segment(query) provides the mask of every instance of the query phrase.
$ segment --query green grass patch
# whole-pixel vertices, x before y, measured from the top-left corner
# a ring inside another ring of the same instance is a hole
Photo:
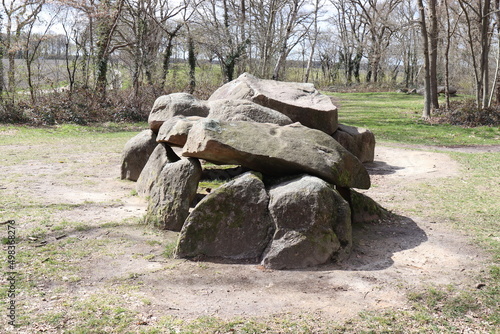
[[[377,140],[412,144],[435,145],[486,145],[499,144],[500,138],[500,127],[485,127],[467,128],[444,124],[431,124],[421,119],[424,101],[422,96],[397,93],[385,93],[326,93],[335,99],[339,108],[339,122],[346,125],[367,128],[373,132]]]
[[[177,246],[177,241],[173,241],[166,244],[163,254],[162,254],[165,258],[170,259],[174,258],[176,246]]]
[[[209,188],[213,190],[226,183],[227,183],[227,180],[212,180],[208,181],[203,181],[199,182],[199,186],[197,186],[201,189],[204,189]]]
[[[495,170],[500,164],[500,153],[451,153],[452,157],[461,163],[462,168],[459,177],[434,180],[423,183],[413,190],[421,204],[415,206],[416,213],[421,216],[430,216],[434,219],[451,222],[458,228],[468,233],[474,238],[486,249],[491,253],[495,262],[500,264],[500,241],[498,233],[499,229],[500,206],[498,202],[500,195],[500,175]],[[428,203],[432,203],[433,211],[429,211]]]

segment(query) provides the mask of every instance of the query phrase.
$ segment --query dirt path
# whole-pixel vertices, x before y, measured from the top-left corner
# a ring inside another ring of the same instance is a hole
[[[77,300],[94,293],[107,293],[122,297],[123,292],[114,290],[115,285],[125,283],[135,288],[126,292],[126,304],[152,322],[166,315],[190,319],[206,315],[226,318],[254,316],[259,318],[278,314],[298,314],[313,313],[340,320],[356,316],[361,311],[405,306],[407,291],[432,284],[452,284],[458,288],[475,284],[472,279],[480,269],[479,251],[471,246],[467,238],[439,222],[432,222],[416,217],[399,216],[391,220],[355,228],[353,253],[347,262],[308,270],[282,271],[266,270],[255,264],[240,265],[165,259],[162,255],[166,245],[175,241],[176,233],[162,233],[123,219],[143,217],[146,207],[145,201],[133,195],[134,183],[118,180],[119,168],[119,153],[105,158],[97,152],[85,155],[65,156],[64,163],[36,161],[1,168],[0,173],[23,173],[25,182],[14,187],[22,188],[24,193],[41,198],[47,206],[60,203],[81,204],[73,209],[62,211],[54,221],[78,221],[86,224],[87,229],[67,231],[65,237],[74,237],[80,240],[104,240],[111,242],[110,246],[103,246],[80,262],[77,282],[49,280],[39,285],[46,297],[37,301],[34,312],[65,310],[64,301]],[[366,193],[388,209],[395,209],[398,195],[409,182],[458,176],[460,166],[446,154],[396,147],[378,146],[374,163],[368,165],[372,178],[373,187]],[[56,242],[57,232],[46,236],[47,242]],[[102,228],[98,226],[110,221],[118,223]],[[14,186],[7,184],[1,186],[9,188]]]

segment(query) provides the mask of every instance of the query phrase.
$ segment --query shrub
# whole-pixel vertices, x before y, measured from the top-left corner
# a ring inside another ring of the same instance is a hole
[[[28,117],[24,113],[24,109],[17,104],[13,103],[9,101],[1,101],[0,106],[0,123],[24,123],[28,122]]]
[[[109,91],[105,99],[99,98],[93,90],[81,88],[73,91],[46,93],[37,97],[35,104],[28,97],[14,103],[6,100],[0,103],[0,123],[26,123],[34,125],[52,125],[66,123],[72,123],[82,125],[99,122],[133,122],[146,121],[155,99],[163,93],[157,87],[149,86],[143,88],[135,98],[131,90]]]
[[[486,126],[500,126],[500,105],[491,106],[487,108],[479,109],[473,100],[465,100],[463,101],[452,101],[449,109],[436,110],[434,114],[440,123],[445,123],[469,127]]]

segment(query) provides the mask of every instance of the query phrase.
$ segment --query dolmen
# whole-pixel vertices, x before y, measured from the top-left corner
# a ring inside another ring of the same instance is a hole
[[[373,161],[375,142],[374,136],[369,130],[338,124],[338,112],[331,99],[317,91],[312,84],[279,82],[259,79],[246,73],[235,80],[222,86],[206,101],[202,101],[187,93],[176,93],[159,97],[155,102],[148,120],[150,128],[141,132],[126,143],[122,159],[120,178],[137,182],[136,187],[138,195],[147,199],[148,207],[144,221],[161,229],[179,232],[175,255],[179,258],[214,259],[245,263],[261,263],[264,267],[274,269],[294,269],[310,267],[347,259],[352,247],[352,223],[365,219],[377,219],[387,213],[372,200],[353,189],[369,189],[370,177],[363,163]],[[200,181],[217,181],[222,184],[214,189],[200,187]]]

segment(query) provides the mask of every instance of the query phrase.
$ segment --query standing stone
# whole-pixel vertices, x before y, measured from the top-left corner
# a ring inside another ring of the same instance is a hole
[[[190,204],[195,198],[202,171],[200,163],[197,159],[189,158],[191,159],[182,159],[176,162],[166,164],[161,171],[151,190],[145,222],[152,224],[160,228],[175,231],[180,231],[189,213]]]
[[[176,251],[176,256],[181,258],[198,256],[217,257],[229,259],[250,259],[255,260],[260,258],[272,235],[273,229],[272,221],[268,211],[269,198],[264,187],[261,177],[258,173],[248,172],[221,186],[207,196],[196,206],[187,219],[180,234],[179,241]]]
[[[236,164],[270,175],[289,175],[307,173],[320,177],[328,182],[339,186],[366,189],[370,188],[370,178],[365,168],[357,158],[350,153],[331,137],[320,131],[308,128],[297,123],[285,126],[279,126],[274,124],[249,122],[225,122],[207,119],[198,121],[191,129],[186,143],[183,149],[183,156],[194,157],[221,164]]]
[[[137,181],[151,154],[157,145],[156,136],[151,130],[144,130],[129,140],[126,144],[122,153],[121,174],[121,179],[125,179],[133,181]]]
[[[368,129],[360,128],[339,124],[337,131],[333,134],[333,138],[338,141],[341,145],[358,158],[362,163],[374,161],[375,141],[375,137],[373,133]]]
[[[159,143],[156,147],[149,158],[140,175],[137,181],[136,188],[138,195],[144,197],[149,196],[150,191],[163,168],[165,164],[175,162],[181,159],[176,154],[169,145],[163,143]]]
[[[313,84],[305,83],[300,83],[282,82],[271,80],[261,80],[247,73],[245,73],[236,79],[222,86],[213,93],[209,99],[211,101],[222,99],[246,99],[261,105],[278,111],[289,117],[294,122],[299,122],[305,126],[331,134],[336,131],[338,123],[338,113],[330,98],[320,93],[315,89]]]
[[[269,193],[270,197],[269,210],[275,224],[275,234],[263,258],[262,263],[265,267],[276,269],[284,269],[303,268],[323,264],[337,258],[338,253],[343,259],[350,251],[352,241],[349,205],[329,184],[318,178],[306,174],[297,178],[272,187]]]
[[[209,111],[208,107],[205,102],[196,99],[193,95],[186,93],[175,93],[162,96],[156,99],[148,118],[148,122],[150,126],[150,129],[157,133],[162,124],[167,120],[175,116],[196,116],[205,117],[208,115]]]

